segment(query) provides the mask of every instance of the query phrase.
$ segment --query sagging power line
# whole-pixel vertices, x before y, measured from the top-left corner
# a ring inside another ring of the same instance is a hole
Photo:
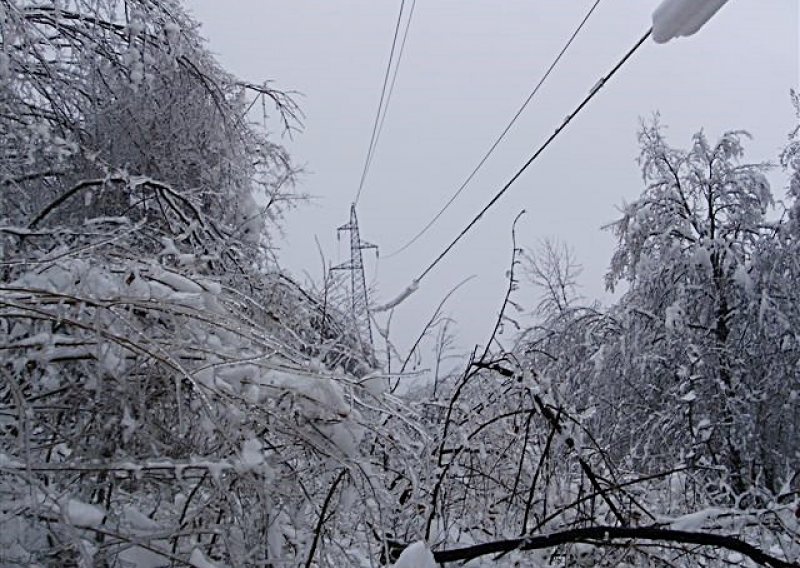
[[[543,75],[512,118],[475,167],[439,211],[431,218],[427,224],[408,241],[396,250],[388,254],[383,258],[391,258],[405,251],[420,239],[440,218],[466,188],[488,160],[522,114],[537,94],[562,59],[599,5],[602,0],[596,0]]]
[[[419,282],[425,278],[453,249],[460,240],[472,229],[488,210],[492,208],[508,190],[582,111],[590,102],[631,58],[652,34],[652,26],[615,65],[611,70],[599,80],[572,113],[568,115],[561,124],[530,157],[509,180],[462,230],[400,295],[403,300],[409,296],[417,289]],[[395,306],[401,302],[391,301],[387,305]]]
[[[573,112],[567,116],[561,124],[510,179],[450,243],[419,276],[414,282],[418,282],[425,278],[436,265],[443,260],[454,247],[475,225],[490,208],[494,205],[545,150],[603,88],[608,82],[625,64],[645,42],[652,35],[653,27],[647,31],[609,72],[599,80]]]
[[[416,4],[416,0],[412,1],[399,50],[396,48],[405,8],[405,0],[402,0],[395,27],[389,58],[384,75],[378,107],[375,117],[367,153],[357,192],[354,200],[354,204],[358,203],[364,187],[381,133],[395,84]],[[395,53],[396,49],[398,54],[395,62]],[[391,84],[389,81],[391,75]]]

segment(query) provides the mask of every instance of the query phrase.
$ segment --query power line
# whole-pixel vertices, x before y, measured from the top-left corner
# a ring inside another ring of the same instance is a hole
[[[653,30],[652,26],[634,45],[611,70],[608,74],[602,77],[578,106],[548,138],[510,179],[451,242],[420,275],[414,282],[417,283],[427,276],[439,262],[443,260],[455,246],[477,223],[482,217],[506,192],[519,178],[525,171],[545,150],[602,89],[607,83],[624,65],[645,42],[651,35]]]
[[[374,150],[380,118],[383,108],[385,96],[393,61],[403,14],[405,4],[405,0],[401,0],[401,4],[396,23],[390,53],[385,72],[378,107],[374,121],[366,158],[360,181],[359,186],[354,203],[357,203],[363,188],[369,168]]]
[[[408,18],[404,32],[393,74],[383,113],[380,120],[380,124],[378,128],[375,145],[377,147],[377,142],[381,135],[393,93],[398,73],[404,52],[408,36],[416,5],[416,0],[412,0]],[[375,153],[375,147],[369,159],[370,165]]]
[[[354,203],[357,204],[363,189],[371,164],[380,134],[388,105],[393,90],[397,72],[411,21],[411,17],[409,17],[398,58],[395,65],[394,75],[387,97],[387,88],[392,71],[402,19],[405,7],[405,0],[402,0],[395,27],[389,59],[385,70],[378,108],[375,117],[365,162]],[[413,5],[411,15],[413,17]]]
[[[531,92],[501,133],[475,167],[460,186],[451,196],[445,204],[424,227],[405,244],[398,249],[384,257],[391,258],[406,250],[421,238],[439,219],[471,182],[502,141],[554,70],[573,43],[599,5],[602,0],[596,0],[549,67]]]

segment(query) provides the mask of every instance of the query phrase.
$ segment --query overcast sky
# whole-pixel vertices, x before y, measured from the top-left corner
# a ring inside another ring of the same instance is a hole
[[[363,239],[379,244],[383,258],[368,261],[367,279],[376,285],[376,303],[390,299],[404,289],[506,181],[647,28],[658,0],[603,0],[575,44],[485,168],[428,235],[402,254],[386,259],[430,219],[474,167],[547,68],[594,0],[418,0],[395,90],[379,145],[358,209]],[[477,276],[451,300],[449,311],[459,323],[461,346],[485,342],[503,295],[511,252],[510,225],[519,210],[527,210],[518,227],[519,244],[529,246],[548,236],[571,244],[584,269],[581,281],[585,297],[605,299],[602,279],[615,244],[610,234],[599,229],[616,218],[619,203],[635,198],[643,188],[636,160],[636,134],[640,118],[659,110],[672,145],[688,146],[691,134],[702,127],[712,139],[727,129],[747,129],[755,138],[748,146],[750,161],[775,160],[795,120],[788,92],[799,84],[798,0],[731,0],[697,36],[659,45],[650,41],[439,267],[421,283],[420,290],[396,311],[393,326],[400,344],[407,345],[442,297],[464,277]],[[320,281],[322,276],[315,235],[331,263],[347,260],[347,239],[337,244],[335,228],[347,222],[365,158],[400,0],[189,0],[189,6],[222,64],[237,75],[253,81],[273,80],[276,87],[303,93],[297,100],[306,116],[304,132],[285,142],[297,162],[307,168],[299,189],[316,198],[287,217],[287,238],[279,253],[282,264],[302,279],[305,270]],[[528,309],[536,303],[531,289],[523,289],[517,299]],[[785,177],[776,173],[774,193],[784,195]]]

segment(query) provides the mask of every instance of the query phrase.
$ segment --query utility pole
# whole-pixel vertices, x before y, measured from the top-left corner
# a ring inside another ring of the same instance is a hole
[[[354,202],[350,209],[350,222],[337,229],[337,236],[343,231],[348,231],[350,235],[350,261],[333,267],[330,270],[345,270],[351,272],[351,317],[354,332],[357,336],[362,348],[366,354],[373,355],[373,344],[366,281],[364,270],[362,251],[366,249],[375,249],[377,255],[378,246],[361,240],[356,212],[356,207]]]

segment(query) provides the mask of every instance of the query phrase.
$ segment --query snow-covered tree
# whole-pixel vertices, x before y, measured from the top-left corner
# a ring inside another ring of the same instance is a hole
[[[796,225],[767,221],[764,210],[771,202],[761,166],[739,165],[741,134],[727,134],[713,147],[699,134],[689,152],[670,150],[656,126],[643,130],[643,166],[648,188],[614,226],[621,241],[608,282],[629,287],[612,310],[581,306],[574,289],[575,264],[554,244],[527,259],[514,242],[508,284],[489,344],[450,372],[449,317],[437,309],[410,355],[398,358],[388,337],[387,376],[372,366],[339,309],[335,282],[309,290],[278,269],[269,250],[282,213],[292,201],[295,170],[273,133],[251,121],[250,108],[259,97],[272,101],[278,128],[293,128],[298,111],[287,96],[269,86],[241,82],[219,68],[177,0],[0,0],[0,493],[0,564],[14,566],[372,566],[389,564],[412,542],[399,565],[458,562],[501,552],[498,565],[688,566],[698,559],[709,566],[755,561],[784,568],[797,557],[796,430],[796,351],[798,258]],[[536,325],[520,335],[514,349],[504,349],[498,331],[518,325],[516,297],[522,268],[547,292],[536,313]],[[387,385],[415,365],[423,338],[436,334],[436,365],[415,390],[387,392]],[[789,145],[783,163],[796,170],[796,145]]]
[[[39,227],[62,222],[80,222],[88,216],[121,215],[163,225],[159,228],[176,236],[179,250],[183,241],[225,241],[207,253],[220,259],[236,257],[237,243],[257,243],[271,231],[290,199],[294,170],[284,149],[251,124],[247,112],[253,95],[272,99],[279,119],[292,127],[297,112],[291,100],[279,91],[239,81],[221,69],[205,49],[194,24],[175,1],[145,2],[135,0],[34,2],[3,0],[0,4],[0,55],[0,130],[2,137],[3,200],[0,215],[12,223]],[[161,187],[137,182],[156,179]]]
[[[270,236],[290,199],[294,170],[284,149],[248,117],[255,96],[273,100],[279,127],[294,124],[292,100],[270,87],[242,83],[219,68],[202,44],[196,25],[175,1],[118,0],[37,2],[2,0],[0,4],[0,258],[0,429],[0,564],[68,566],[254,565],[350,565],[365,551],[378,556],[382,537],[381,510],[393,497],[369,476],[370,460],[392,451],[402,469],[405,446],[385,438],[378,417],[399,414],[399,405],[381,399],[382,381],[365,376],[370,367],[351,346],[337,311],[280,272],[270,257]],[[392,425],[395,439],[403,440],[405,422]]]
[[[612,260],[608,281],[610,288],[625,280],[628,290],[612,312],[621,325],[621,333],[607,349],[606,366],[598,375],[601,382],[596,387],[617,403],[603,406],[603,419],[644,427],[617,450],[641,463],[649,460],[658,467],[683,460],[729,471],[733,491],[740,494],[759,479],[775,488],[777,470],[788,465],[785,457],[773,456],[766,461],[759,448],[772,432],[761,428],[763,415],[771,413],[772,388],[783,389],[790,385],[764,381],[758,362],[750,355],[758,325],[752,319],[759,280],[753,269],[755,253],[776,230],[766,216],[772,200],[762,165],[741,164],[743,133],[728,132],[715,144],[710,144],[703,133],[695,135],[690,151],[669,148],[657,123],[641,130],[642,166],[646,189],[640,198],[624,207],[623,217],[611,226],[621,243]]]
[[[514,349],[497,360],[495,381],[514,376],[545,402],[540,417],[555,416],[564,424],[564,435],[555,427],[552,445],[527,449],[556,471],[555,479],[569,483],[539,484],[533,503],[563,504],[551,509],[545,534],[566,530],[571,536],[600,526],[663,528],[687,528],[706,535],[725,530],[720,514],[741,528],[743,539],[763,549],[788,545],[798,528],[795,518],[798,462],[795,437],[798,421],[796,396],[798,353],[795,346],[797,254],[790,226],[769,215],[772,202],[762,164],[742,164],[742,133],[728,133],[712,146],[701,132],[688,152],[669,148],[657,123],[642,129],[642,166],[646,187],[640,198],[624,207],[622,218],[611,226],[620,241],[607,279],[610,286],[624,285],[622,296],[609,308],[582,305],[574,289],[575,267],[567,252],[551,245],[525,259],[523,274],[543,292],[531,326],[521,334]],[[696,565],[700,557],[676,555],[668,546],[627,549],[562,548],[566,565]],[[718,550],[701,560],[711,566],[743,561],[737,554]],[[547,433],[547,421],[533,419],[539,435]],[[519,436],[509,436],[504,451],[519,443]],[[525,470],[518,454],[506,454]]]

